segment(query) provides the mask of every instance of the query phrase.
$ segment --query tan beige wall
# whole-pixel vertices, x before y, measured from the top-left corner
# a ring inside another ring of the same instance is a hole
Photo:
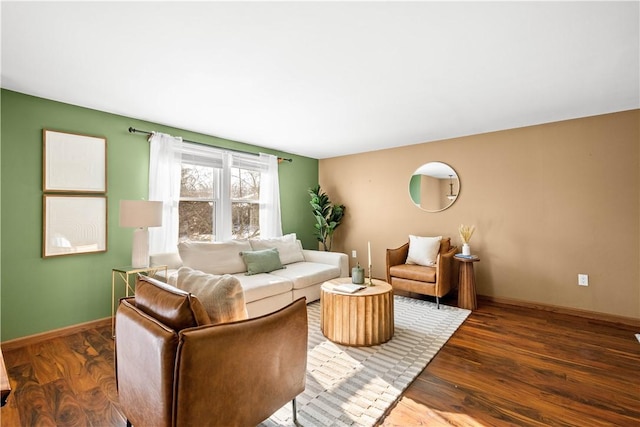
[[[639,174],[640,110],[579,119],[321,160],[319,166],[320,183],[333,202],[346,204],[345,220],[335,235],[334,250],[349,253],[356,249],[361,265],[367,263],[367,240],[372,242],[373,277],[383,278],[385,274],[385,249],[398,246],[407,241],[409,234],[451,236],[454,244],[461,245],[457,229],[460,223],[476,225],[477,229],[471,240],[471,251],[482,258],[475,266],[479,294],[624,316],[640,319],[640,178]],[[430,161],[441,161],[453,166],[460,178],[460,196],[453,206],[443,212],[428,213],[416,207],[409,198],[408,183],[411,175],[421,164]],[[579,273],[589,274],[589,287],[579,287],[576,280]]]

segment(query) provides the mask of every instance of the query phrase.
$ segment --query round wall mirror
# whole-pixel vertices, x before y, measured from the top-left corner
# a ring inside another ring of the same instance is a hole
[[[411,177],[409,184],[409,192],[411,199],[416,206],[428,212],[438,212],[448,208],[456,201],[460,191],[460,181],[458,176],[454,169],[447,164],[440,162],[430,162],[423,165],[416,170]]]

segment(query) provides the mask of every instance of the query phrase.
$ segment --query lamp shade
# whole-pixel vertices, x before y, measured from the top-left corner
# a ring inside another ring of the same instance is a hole
[[[159,201],[131,200],[120,200],[120,216],[119,218],[121,227],[132,227],[136,228],[143,227],[157,227],[162,225],[162,207],[163,203]]]

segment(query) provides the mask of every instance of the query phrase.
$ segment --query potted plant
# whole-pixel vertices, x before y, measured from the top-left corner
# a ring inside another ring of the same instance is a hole
[[[311,198],[310,203],[312,208],[313,214],[316,219],[316,223],[314,224],[317,240],[322,243],[325,251],[331,251],[334,230],[340,225],[345,209],[344,205],[336,205],[332,204],[328,196],[321,189],[320,185],[317,186],[309,189],[308,192]]]

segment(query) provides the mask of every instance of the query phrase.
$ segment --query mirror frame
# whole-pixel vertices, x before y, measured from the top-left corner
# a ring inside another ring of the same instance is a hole
[[[425,163],[414,171],[409,180],[408,190],[410,199],[415,206],[426,212],[434,213],[444,211],[453,205],[460,195],[461,184],[459,176],[453,167],[446,163],[438,161],[434,161]],[[427,181],[429,178],[439,180],[446,180],[446,185],[447,192],[443,195],[448,198],[451,193],[456,197],[450,201],[444,206],[438,209],[429,209],[423,206],[422,200],[423,182],[430,187],[438,186],[442,187],[444,182],[432,181],[434,182]],[[453,179],[452,183],[449,179]]]

